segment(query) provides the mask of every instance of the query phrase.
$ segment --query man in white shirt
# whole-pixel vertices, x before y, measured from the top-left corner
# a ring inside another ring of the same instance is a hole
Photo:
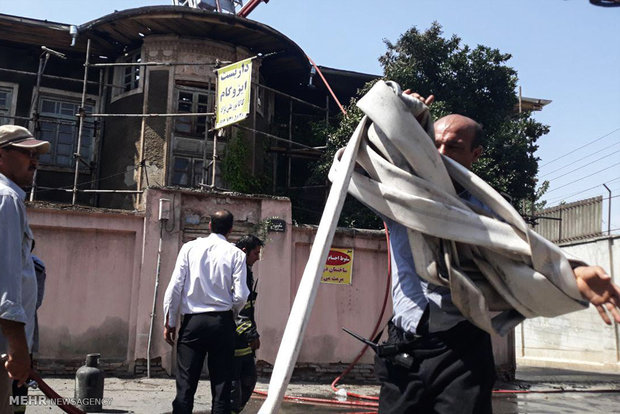
[[[23,189],[32,185],[33,176],[38,164],[38,155],[48,152],[50,147],[49,142],[36,140],[26,128],[14,125],[2,125],[0,129],[0,247],[0,344],[0,353],[7,354],[7,361],[0,365],[0,413],[12,413],[13,409],[8,400],[12,390],[12,379],[17,380],[20,387],[27,380],[31,370],[30,351],[32,345],[37,294],[37,285],[33,261],[31,257],[32,235],[27,219],[24,201],[26,194]]]
[[[164,310],[165,320],[164,339],[173,346],[176,335],[176,322],[180,315],[181,321],[177,346],[177,369],[176,378],[177,394],[173,404],[173,413],[191,413],[195,394],[205,357],[207,354],[212,397],[212,413],[220,413],[231,414],[230,396],[234,357],[235,326],[233,312],[235,316],[243,307],[249,293],[246,282],[246,258],[245,253],[226,240],[233,226],[233,216],[228,210],[220,210],[211,215],[210,229],[212,234],[205,238],[199,238],[183,245],[179,253],[173,273],[164,297]]]

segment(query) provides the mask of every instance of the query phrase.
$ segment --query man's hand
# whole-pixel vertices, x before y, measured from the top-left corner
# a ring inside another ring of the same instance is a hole
[[[611,324],[611,321],[605,309],[611,314],[616,322],[620,324],[620,313],[618,307],[620,303],[620,288],[612,282],[611,278],[600,266],[579,266],[574,269],[574,273],[576,278],[578,288],[583,297],[595,306],[601,317],[605,323]]]
[[[10,378],[18,381],[18,386],[22,386],[28,379],[30,374],[31,368],[31,360],[27,348],[25,351],[11,352],[8,354],[8,358],[4,365],[7,372]]]
[[[249,343],[250,348],[254,351],[258,350],[260,347],[260,340],[261,339],[257,338],[255,339]]]
[[[172,346],[173,346],[176,338],[176,327],[170,327],[167,323],[164,328],[164,338],[166,342]]]
[[[10,378],[17,380],[19,386],[23,385],[28,378],[31,368],[31,362],[25,332],[25,324],[10,320],[0,319],[0,326],[3,336],[6,338],[8,345],[7,359],[4,364]]]
[[[419,100],[423,103],[428,106],[433,103],[435,98],[434,95],[430,95],[426,98],[415,92],[412,92],[410,89],[406,89],[403,93],[411,96]]]

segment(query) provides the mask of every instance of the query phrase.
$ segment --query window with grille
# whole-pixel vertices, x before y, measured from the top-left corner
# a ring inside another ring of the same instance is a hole
[[[79,122],[76,116],[80,105],[79,101],[62,98],[42,96],[40,100],[39,117],[39,138],[50,142],[50,153],[41,155],[40,160],[41,165],[70,168],[75,168],[75,159],[73,155],[77,150]],[[83,128],[80,150],[81,157],[87,164],[93,160],[94,128],[93,121],[86,118]],[[93,112],[93,103],[85,105],[85,110],[88,114]]]
[[[0,83],[0,125],[10,124],[14,124],[12,117],[15,112],[15,105],[16,91],[17,85],[13,85],[6,83]]]
[[[129,65],[127,66],[121,66],[115,67],[114,78],[115,80],[112,94],[114,97],[136,90],[140,88],[140,83],[143,71],[143,67],[138,65]],[[117,63],[140,63],[142,62],[140,50],[127,54],[117,60]]]
[[[176,185],[186,187],[198,187],[202,180],[203,170],[203,160],[189,157],[174,157],[172,176],[172,185]]]
[[[178,89],[176,95],[177,99],[176,104],[177,113],[214,113],[214,90],[205,88],[184,88]],[[193,138],[204,139],[206,129],[213,129],[213,116],[209,116],[207,121],[207,116],[189,116],[187,117],[179,117],[175,118],[175,134],[180,136]]]

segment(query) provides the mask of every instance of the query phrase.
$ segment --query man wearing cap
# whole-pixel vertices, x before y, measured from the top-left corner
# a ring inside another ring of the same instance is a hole
[[[37,285],[34,266],[31,256],[32,235],[27,219],[24,201],[26,193],[22,188],[31,186],[39,155],[49,151],[50,142],[36,140],[26,128],[14,125],[2,125],[0,129],[0,309],[0,354],[7,354],[7,359],[0,367],[0,413],[13,413],[12,407],[9,402],[12,388],[12,379],[16,379],[21,386],[27,380],[31,366],[29,350],[32,345],[37,294]]]

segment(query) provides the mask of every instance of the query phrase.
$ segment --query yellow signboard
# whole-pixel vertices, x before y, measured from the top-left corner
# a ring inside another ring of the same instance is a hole
[[[217,70],[217,87],[216,93],[217,99],[216,122],[215,128],[217,129],[245,119],[249,113],[250,109],[250,99],[252,64],[252,59],[250,58],[224,67]]]
[[[323,274],[321,278],[321,283],[336,284],[351,284],[352,276],[353,257],[354,251],[353,249],[344,248],[332,248],[329,253],[326,262]]]

